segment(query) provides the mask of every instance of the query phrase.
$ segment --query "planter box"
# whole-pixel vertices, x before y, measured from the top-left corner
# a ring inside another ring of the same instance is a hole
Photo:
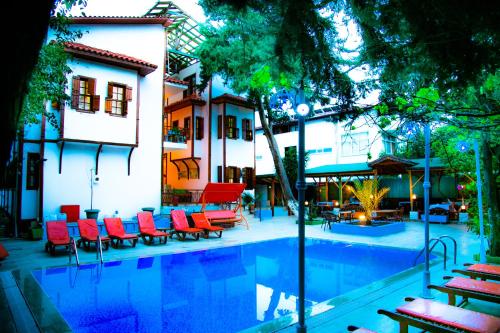
[[[419,212],[417,211],[410,211],[409,214],[409,219],[412,220],[419,220]]]
[[[461,223],[467,223],[469,219],[468,218],[468,213],[459,213],[459,218],[458,222]]]
[[[404,231],[405,229],[405,223],[384,223],[376,224],[367,226],[349,223],[333,223],[332,226],[331,231],[337,233],[354,235],[365,236],[383,236]]]
[[[448,215],[431,215],[430,213],[429,218],[429,222],[432,223],[447,223],[449,222]],[[422,214],[421,219],[424,223],[425,219],[425,215],[423,214]]]

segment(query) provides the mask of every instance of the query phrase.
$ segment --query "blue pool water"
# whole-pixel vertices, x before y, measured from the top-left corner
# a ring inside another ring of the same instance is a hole
[[[203,251],[167,255],[104,263],[104,265],[87,265],[39,270],[32,272],[35,278],[72,329],[79,332],[235,332],[296,311],[298,275],[297,262],[297,238],[281,239]],[[403,249],[362,245],[313,239],[306,239],[306,306],[310,306],[395,274],[413,266],[417,252]]]

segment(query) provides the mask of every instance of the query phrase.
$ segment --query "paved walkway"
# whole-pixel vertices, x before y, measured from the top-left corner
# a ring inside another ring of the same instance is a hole
[[[412,272],[396,279],[390,279],[381,284],[374,284],[342,296],[330,302],[335,308],[307,319],[308,332],[346,332],[346,327],[351,324],[365,327],[384,333],[399,332],[396,323],[390,319],[375,312],[380,308],[392,310],[403,302],[405,296],[419,296],[422,292],[422,271],[415,268]],[[220,239],[215,238],[181,242],[174,238],[165,245],[146,246],[141,241],[135,248],[113,249],[104,252],[105,261],[119,260],[129,258],[206,249],[243,243],[297,235],[296,217],[279,217],[262,221],[249,214],[250,231],[241,226],[226,230]],[[44,241],[34,241],[3,239],[2,243],[11,255],[0,265],[0,310],[5,310],[7,298],[12,312],[13,306],[22,307],[15,295],[14,287],[10,281],[10,271],[18,269],[28,269],[64,265],[68,264],[68,257],[62,253],[54,257],[48,255],[44,250]],[[423,245],[423,224],[419,222],[406,222],[406,231],[386,236],[373,237],[336,234],[322,229],[319,225],[306,227],[306,236],[310,237],[378,245],[401,247],[420,250]],[[449,235],[456,239],[458,244],[458,267],[467,262],[471,262],[473,254],[478,252],[479,241],[477,236],[466,231],[464,225],[450,224],[446,225],[430,224],[430,238]],[[431,267],[431,281],[435,284],[442,284],[442,276],[450,274],[452,268],[454,268],[451,251],[448,256],[448,270],[443,272],[442,261]],[[500,316],[500,306],[472,300],[469,307]],[[21,332],[30,330],[29,321],[24,328],[12,324],[13,317],[6,318],[5,313],[0,318],[4,322],[8,322],[7,332]],[[95,252],[87,252],[79,251],[81,262],[88,263],[97,261]],[[277,326],[266,326],[250,330],[271,331]],[[445,295],[433,292],[438,300],[446,301]],[[295,327],[288,327],[284,332],[295,332]]]

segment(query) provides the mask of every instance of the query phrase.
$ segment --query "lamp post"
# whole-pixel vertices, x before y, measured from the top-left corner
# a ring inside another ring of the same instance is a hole
[[[479,221],[480,243],[480,263],[486,263],[486,254],[484,236],[484,220],[482,198],[482,183],[480,171],[480,166],[479,147],[478,140],[474,139],[475,164],[476,170],[476,183],[478,194],[478,203]],[[460,152],[465,152],[469,150],[469,145],[465,142],[459,142],[457,147]]]
[[[291,94],[283,90],[274,94],[271,98],[270,104],[272,108],[284,111],[291,115],[291,110],[296,114],[298,122],[298,164],[296,188],[298,191],[298,272],[299,279],[298,292],[298,318],[297,333],[306,333],[307,329],[305,322],[305,192],[306,188],[305,175],[305,118],[309,112],[309,107],[305,102],[304,93],[301,88],[297,94]]]
[[[298,95],[296,111],[298,122],[298,170],[296,187],[298,191],[298,198],[299,206],[298,210],[299,214],[298,219],[298,226],[299,242],[298,246],[299,252],[299,307],[299,317],[297,329],[297,333],[304,333],[308,330],[305,325],[305,233],[304,206],[306,185],[305,178],[305,117],[309,112],[309,106],[303,102],[305,102],[302,89]]]

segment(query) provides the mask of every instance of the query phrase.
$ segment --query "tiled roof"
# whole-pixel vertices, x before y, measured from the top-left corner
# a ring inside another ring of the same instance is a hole
[[[171,112],[193,105],[197,105],[201,106],[206,104],[206,101],[204,100],[199,96],[195,94],[188,96],[177,102],[167,105],[164,109],[165,112]]]
[[[217,104],[226,103],[245,107],[250,108],[254,108],[254,105],[248,101],[249,100],[243,97],[225,93],[225,94],[219,96],[213,99],[212,98],[212,103]]]
[[[141,16],[143,17],[133,16],[90,16],[86,17],[69,17],[70,24],[160,24],[165,27],[169,26],[172,22],[171,20],[165,17]]]
[[[170,76],[165,78],[165,82],[167,82],[175,84],[184,85],[188,86],[190,84],[186,81],[184,81]]]
[[[158,66],[140,59],[126,55],[101,49],[78,43],[70,42],[64,43],[66,52],[70,53],[77,57],[110,64],[126,68],[134,69],[138,70],[139,74],[144,76],[156,70]]]

